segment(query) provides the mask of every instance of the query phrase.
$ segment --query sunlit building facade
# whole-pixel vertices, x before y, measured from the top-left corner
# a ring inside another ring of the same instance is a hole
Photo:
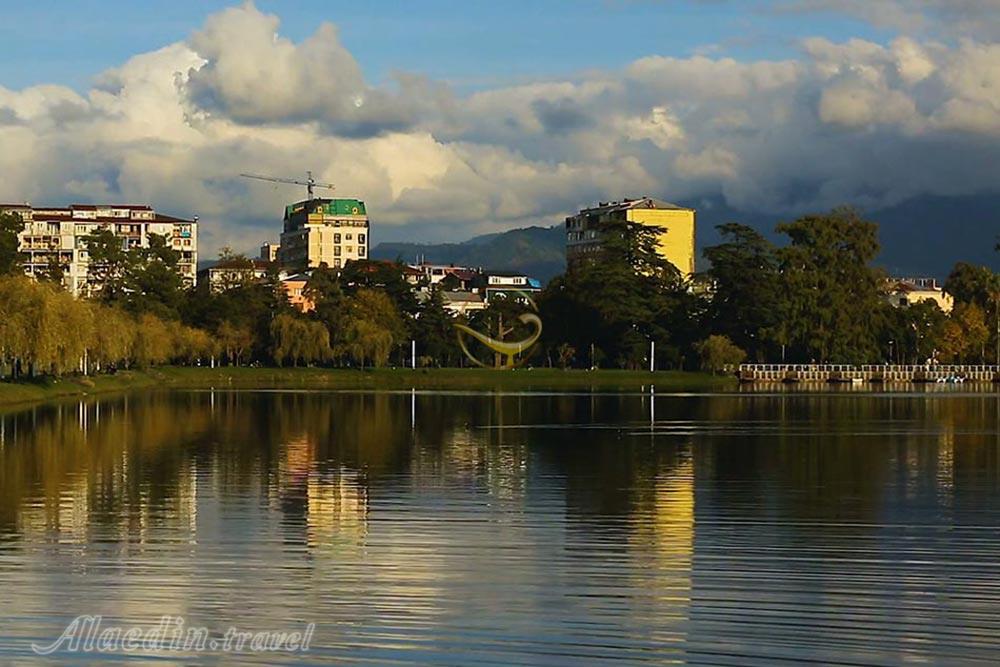
[[[690,278],[695,272],[695,248],[696,210],[647,197],[611,202],[601,202],[598,206],[581,210],[577,215],[569,217],[565,220],[567,241],[566,250],[567,265],[571,267],[594,256],[601,248],[604,241],[601,230],[603,224],[617,220],[633,222],[662,228],[658,243],[659,253],[676,267],[684,278]]]
[[[916,278],[889,278],[886,282],[885,298],[892,305],[896,307],[903,307],[926,301],[932,301],[945,313],[950,313],[954,306],[954,298],[944,290],[935,278],[923,277]]]
[[[56,266],[61,271],[64,287],[75,295],[85,294],[99,287],[94,283],[89,271],[90,260],[87,248],[87,236],[104,228],[121,238],[124,249],[149,247],[151,236],[156,235],[164,237],[168,246],[179,254],[178,271],[186,285],[193,286],[197,281],[198,218],[188,220],[160,214],[147,205],[90,205],[74,204],[67,207],[38,207],[27,204],[0,204],[0,212],[18,214],[24,223],[24,229],[19,235],[19,249],[23,255],[25,273],[30,276],[50,275]]]
[[[368,236],[369,222],[364,202],[356,199],[331,199],[317,198],[299,202],[286,207],[278,255],[281,264],[295,271],[318,267],[322,264],[335,269],[344,267],[349,261],[368,258]]]

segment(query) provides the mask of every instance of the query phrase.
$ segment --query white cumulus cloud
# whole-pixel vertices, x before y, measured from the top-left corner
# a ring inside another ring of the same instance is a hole
[[[167,213],[201,216],[207,255],[223,244],[246,250],[278,234],[283,205],[305,193],[238,177],[246,171],[296,177],[311,168],[318,180],[336,182],[339,194],[367,200],[376,241],[403,237],[416,228],[453,241],[481,232],[529,224],[557,224],[565,214],[597,200],[647,194],[674,201],[721,197],[736,208],[784,214],[848,203],[869,207],[890,205],[916,195],[996,192],[995,164],[1000,163],[1000,45],[986,38],[938,41],[901,36],[886,45],[864,40],[806,39],[797,58],[743,62],[723,57],[668,58],[653,53],[617,71],[593,72],[461,94],[418,73],[399,73],[388,85],[372,85],[329,22],[299,43],[282,36],[279,18],[245,4],[212,15],[188,40],[134,57],[98,77],[92,89],[83,93],[52,85],[0,91],[0,199],[59,203],[84,200],[149,202]],[[927,4],[920,16],[947,10]]]

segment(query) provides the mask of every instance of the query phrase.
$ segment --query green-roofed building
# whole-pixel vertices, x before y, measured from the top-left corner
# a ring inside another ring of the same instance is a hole
[[[364,202],[357,199],[337,199],[318,198],[302,201],[286,206],[280,244],[279,259],[283,266],[298,269],[314,268],[324,264],[332,268],[342,268],[348,261],[368,258],[369,222]]]

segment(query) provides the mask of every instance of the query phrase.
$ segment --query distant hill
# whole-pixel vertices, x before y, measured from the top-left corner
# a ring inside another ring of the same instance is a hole
[[[894,275],[946,277],[956,263],[960,261],[988,266],[995,270],[1000,269],[1000,255],[993,250],[1000,231],[1000,195],[987,194],[955,197],[920,196],[887,208],[861,211],[863,217],[879,224],[879,238],[882,250],[875,263]],[[697,229],[698,269],[708,268],[701,255],[702,249],[720,241],[715,225],[728,222],[740,222],[759,230],[776,243],[783,244],[788,239],[773,232],[776,224],[795,217],[737,211],[717,202],[707,202],[709,206],[698,206]]]
[[[416,262],[422,257],[431,263],[451,264],[500,270],[520,271],[546,282],[554,276],[563,272],[565,264],[565,233],[562,224],[547,228],[535,226],[479,236],[460,243],[426,244],[395,242],[382,242],[371,251],[372,258],[394,260],[398,258],[410,263]]]
[[[889,208],[861,212],[868,219],[879,223],[882,251],[876,263],[895,275],[918,275],[945,278],[957,261],[988,265],[995,270],[1000,269],[1000,255],[993,249],[1000,231],[1000,194],[958,197],[918,197]],[[431,244],[399,243],[380,243],[371,253],[373,258],[413,262],[422,256],[429,262],[523,271],[545,282],[564,271],[565,236],[563,225],[550,227],[531,227],[480,236],[461,243]],[[720,241],[715,225],[729,222],[741,222],[757,229],[779,244],[786,240],[774,232],[775,224],[793,217],[734,210],[716,199],[697,202],[680,202],[698,209],[697,226],[698,270],[708,268],[701,254],[704,248]]]

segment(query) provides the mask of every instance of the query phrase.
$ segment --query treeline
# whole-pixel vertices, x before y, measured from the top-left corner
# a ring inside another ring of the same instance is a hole
[[[217,355],[217,345],[208,332],[188,326],[176,320],[164,320],[151,313],[133,314],[98,302],[77,299],[51,282],[35,282],[24,276],[0,276],[0,378],[73,373],[88,373],[169,363],[197,363]]]
[[[987,267],[958,263],[943,287],[954,299],[954,308],[947,314],[931,299],[903,307],[893,300],[887,274],[873,264],[879,252],[878,227],[850,208],[840,208],[823,215],[809,215],[777,226],[776,231],[786,242],[775,245],[758,231],[739,223],[719,226],[722,242],[703,251],[710,268],[689,283],[656,254],[657,229],[627,222],[607,223],[604,233],[610,239],[595,260],[569,269],[565,275],[553,280],[539,299],[545,325],[545,362],[577,366],[647,367],[650,341],[656,341],[657,368],[701,368],[716,371],[744,361],[804,363],[1000,363],[1000,277]]]
[[[706,310],[705,327],[715,334],[725,335],[756,361],[775,361],[839,363],[1000,363],[1000,277],[989,268],[959,262],[943,284],[944,292],[954,298],[954,308],[946,314],[933,299],[900,306],[894,287],[883,270],[872,265],[880,250],[877,224],[864,220],[854,209],[842,208],[822,216],[809,216],[778,225],[776,230],[787,239],[787,244],[777,247],[751,228],[733,224],[722,226],[723,243],[704,251],[712,266],[707,275],[716,288]]]
[[[741,361],[855,363],[991,362],[1000,357],[1000,277],[986,267],[958,264],[944,285],[956,302],[950,315],[928,301],[901,308],[889,303],[886,275],[873,264],[879,250],[876,225],[847,207],[777,225],[785,243],[775,244],[754,229],[738,224],[721,225],[722,242],[703,251],[710,269],[688,281],[657,252],[658,228],[627,222],[608,222],[602,231],[607,241],[596,256],[554,279],[534,300],[544,325],[541,341],[527,353],[527,366],[648,368],[651,343],[655,343],[656,368],[724,370]],[[212,292],[206,283],[185,290],[176,270],[177,254],[154,237],[148,249],[126,249],[106,231],[89,239],[91,269],[103,287],[88,299],[77,300],[61,290],[62,267],[54,266],[36,283],[22,277],[15,245],[18,221],[0,220],[0,290],[0,354],[4,375],[85,372],[165,363],[368,366],[410,365],[410,341],[415,341],[419,366],[460,366],[468,363],[458,346],[452,318],[438,290],[419,291],[406,280],[401,262],[357,261],[338,271],[324,267],[313,270],[302,294],[315,306],[305,314],[291,305],[275,270],[261,280],[231,279],[222,292]],[[497,339],[519,340],[532,332],[518,318],[530,306],[520,298],[493,297],[487,309],[470,314],[469,325]],[[226,265],[251,267],[248,259],[224,250]],[[481,349],[481,362],[492,363],[492,353]]]
[[[805,217],[775,227],[786,242],[779,246],[752,228],[735,223],[719,226],[722,242],[702,252],[711,267],[688,284],[655,253],[657,231],[634,223],[609,223],[604,231],[611,239],[595,260],[573,269],[551,283],[540,298],[545,324],[546,355],[560,363],[577,366],[608,365],[643,369],[648,362],[649,341],[656,341],[657,367],[720,370],[743,361],[805,363],[1000,363],[1000,277],[989,268],[958,263],[943,287],[955,300],[950,315],[929,300],[902,307],[891,301],[889,277],[873,263],[879,252],[878,227],[848,207]]]

